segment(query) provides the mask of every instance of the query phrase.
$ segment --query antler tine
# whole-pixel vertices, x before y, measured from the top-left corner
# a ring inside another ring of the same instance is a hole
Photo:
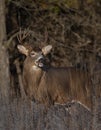
[[[22,30],[20,27],[20,30],[17,36],[17,38],[20,44],[21,42],[22,44],[22,42],[30,33],[29,29]]]
[[[23,33],[23,39],[24,39],[30,34],[30,30],[28,28],[24,30]]]
[[[20,44],[21,42],[21,27],[20,30],[17,36],[17,38]]]

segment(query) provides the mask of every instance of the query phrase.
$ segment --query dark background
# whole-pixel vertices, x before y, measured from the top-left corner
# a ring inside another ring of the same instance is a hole
[[[101,103],[100,99],[101,93],[101,0],[62,0],[64,1],[58,0],[6,0],[5,3],[1,0],[0,1],[0,7],[1,11],[0,16],[0,57],[0,96],[0,130],[91,130],[91,126],[95,130],[101,130]],[[78,104],[74,104],[71,108],[67,108],[64,106],[60,106],[56,105],[51,107],[46,113],[44,105],[35,103],[30,101],[25,95],[22,87],[21,76],[23,66],[24,56],[20,55],[17,49],[17,44],[30,44],[34,46],[39,46],[41,47],[51,43],[53,46],[53,50],[51,56],[52,61],[52,65],[57,66],[74,66],[81,69],[84,69],[89,72],[92,76],[93,85],[94,91],[94,107],[93,114]],[[18,35],[22,37],[18,40]]]

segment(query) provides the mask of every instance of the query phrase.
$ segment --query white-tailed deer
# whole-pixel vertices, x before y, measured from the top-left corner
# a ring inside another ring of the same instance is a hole
[[[50,104],[58,103],[62,104],[70,102],[74,101],[73,100],[81,102],[83,104],[89,108],[91,108],[92,102],[92,88],[90,78],[87,72],[77,69],[73,67],[61,67],[57,68],[50,65],[51,66],[47,66],[46,60],[46,55],[51,52],[52,46],[50,45],[48,45],[42,48],[41,50],[37,51],[33,50],[30,46],[30,50],[29,48],[22,45],[18,45],[17,47],[20,53],[21,53],[27,56],[24,62],[23,73],[23,82],[26,95],[33,100],[35,100],[41,103]]]

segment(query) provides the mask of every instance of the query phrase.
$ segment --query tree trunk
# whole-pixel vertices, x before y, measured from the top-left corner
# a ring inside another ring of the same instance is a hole
[[[7,101],[9,97],[7,96],[9,95],[8,90],[10,85],[9,72],[9,64],[7,51],[4,46],[3,44],[5,39],[6,39],[6,32],[5,17],[5,2],[4,0],[0,0],[0,103],[2,99],[3,102],[3,98],[5,101],[5,97]]]

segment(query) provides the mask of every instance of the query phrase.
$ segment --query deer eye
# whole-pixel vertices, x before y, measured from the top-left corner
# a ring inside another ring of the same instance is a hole
[[[36,54],[33,50],[30,54],[33,58]]]

